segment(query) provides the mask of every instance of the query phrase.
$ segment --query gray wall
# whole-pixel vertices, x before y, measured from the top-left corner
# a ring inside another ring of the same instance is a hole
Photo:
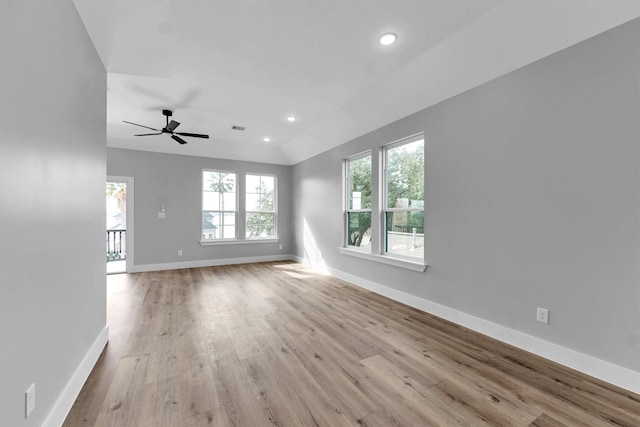
[[[622,366],[640,372],[640,163],[640,47],[640,21],[636,20],[570,48],[294,166],[293,171],[295,255],[313,257],[315,240],[329,268],[355,275]],[[425,134],[426,147],[425,208],[425,253],[429,268],[422,274],[340,254],[342,219],[341,159],[422,130]],[[550,309],[550,325],[535,322],[536,305]]]
[[[34,426],[42,424],[100,332],[106,327],[106,304],[104,248],[105,207],[104,203],[105,163],[106,74],[71,1],[11,1],[3,2],[0,32],[0,252],[0,426]],[[32,382],[36,382],[36,408],[28,419],[24,420],[24,393]]]
[[[111,148],[107,150],[108,175],[134,177],[134,261],[136,266],[155,264],[285,255],[291,253],[291,167],[287,166],[147,152]],[[278,243],[264,243],[206,246],[199,245],[202,221],[201,204],[201,173],[204,168],[236,171],[241,174],[246,172],[275,174],[278,179]],[[158,212],[164,203],[166,211],[166,219],[158,219]],[[177,249],[183,249],[183,256],[177,257]],[[284,249],[279,249],[281,243]]]

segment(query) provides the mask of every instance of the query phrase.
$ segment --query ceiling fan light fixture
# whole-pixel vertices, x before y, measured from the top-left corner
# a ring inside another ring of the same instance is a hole
[[[378,42],[382,45],[384,46],[388,46],[394,44],[398,39],[398,38],[397,34],[390,32],[382,35],[378,38]]]
[[[175,132],[176,128],[180,125],[180,122],[168,119],[173,115],[172,110],[162,110],[162,114],[166,117],[166,123],[165,127],[158,129],[132,122],[126,121],[122,122],[133,125],[155,131],[155,133],[137,134],[133,136],[147,136],[168,134],[177,142],[183,145],[188,143],[179,136],[209,139],[209,135],[196,133],[184,132]]]
[[[295,116],[291,115],[290,115],[286,117],[286,120],[289,122],[295,122],[297,120]]]

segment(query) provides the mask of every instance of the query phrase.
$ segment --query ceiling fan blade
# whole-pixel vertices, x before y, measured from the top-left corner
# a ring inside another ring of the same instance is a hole
[[[209,135],[201,134],[190,133],[182,132],[176,132],[175,134],[183,136],[193,137],[200,138],[209,138]]]
[[[168,124],[166,128],[169,132],[173,132],[180,124],[179,122],[172,120],[171,120],[169,124]]]
[[[135,136],[144,136],[159,135],[163,134],[163,132],[159,132],[158,133],[154,133],[138,134],[133,135]]]
[[[186,144],[187,142],[178,136],[174,135],[171,135],[171,139],[172,138],[176,141],[181,144]]]
[[[127,121],[123,121],[124,123],[128,123],[129,124],[134,125],[145,128],[159,132],[161,130],[153,128],[146,126],[131,122]]]

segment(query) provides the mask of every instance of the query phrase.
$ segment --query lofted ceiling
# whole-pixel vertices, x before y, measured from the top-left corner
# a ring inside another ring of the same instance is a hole
[[[639,0],[363,0],[73,0],[107,72],[107,145],[112,147],[291,165],[296,163],[628,21],[640,15]],[[180,145],[167,136],[133,137],[146,130],[122,122],[126,120],[159,129],[165,125],[162,109],[174,110],[173,119],[181,123],[177,131],[211,134],[211,139],[186,138],[189,144]],[[392,46],[379,45],[376,38],[387,31],[397,33],[400,39]],[[288,114],[297,117],[295,122],[286,121]],[[232,130],[233,125],[245,127],[244,131]]]

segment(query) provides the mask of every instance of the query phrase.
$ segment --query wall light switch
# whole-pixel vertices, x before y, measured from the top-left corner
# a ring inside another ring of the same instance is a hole
[[[165,218],[165,212],[158,212],[158,218],[163,219]]]

